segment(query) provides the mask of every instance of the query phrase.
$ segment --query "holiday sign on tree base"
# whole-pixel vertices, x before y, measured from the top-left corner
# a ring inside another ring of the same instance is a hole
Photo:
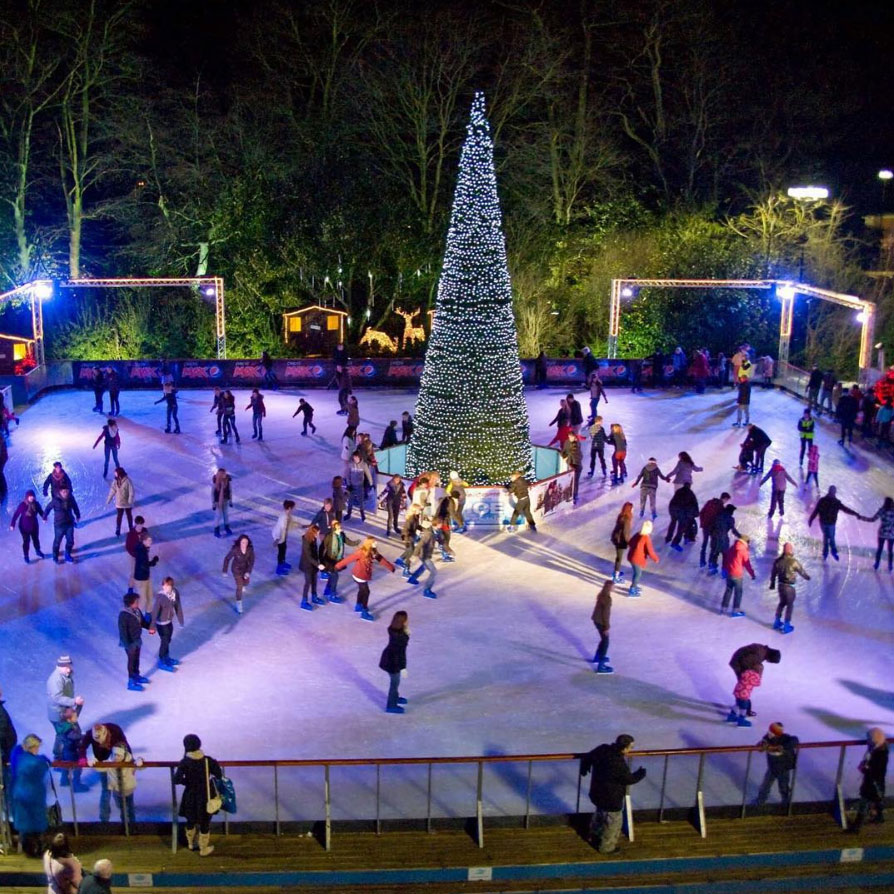
[[[451,469],[473,485],[508,483],[513,470],[533,478],[533,459],[515,323],[491,141],[483,94],[478,92],[474,99],[461,159],[434,316],[415,413],[416,428],[408,449],[406,472],[411,476],[437,470],[445,481]]]

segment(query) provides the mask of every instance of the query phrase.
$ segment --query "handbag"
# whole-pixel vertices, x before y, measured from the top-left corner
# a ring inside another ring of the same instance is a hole
[[[63,822],[61,808],[51,770],[50,773],[50,781],[55,802],[46,808],[47,823],[50,830],[62,828]]]
[[[206,790],[207,796],[206,807],[207,813],[213,815],[220,811],[222,803],[222,799],[218,793],[216,783],[214,787],[214,795],[212,796],[212,787],[208,759],[205,759],[206,781]]]
[[[233,815],[237,810],[237,805],[235,789],[232,780],[224,776],[215,782],[221,804],[220,810]]]

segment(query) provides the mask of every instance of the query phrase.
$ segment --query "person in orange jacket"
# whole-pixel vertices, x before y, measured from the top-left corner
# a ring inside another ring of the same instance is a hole
[[[749,547],[750,539],[747,535],[741,534],[725,554],[723,560],[723,569],[726,576],[726,587],[724,592],[720,614],[724,614],[729,604],[730,598],[734,593],[733,608],[730,618],[743,618],[746,614],[740,608],[743,592],[743,584],[744,572],[748,572],[754,581],[755,573],[750,562]]]
[[[629,542],[628,557],[632,567],[632,580],[627,596],[641,596],[639,581],[649,558],[657,564],[660,560],[654,550],[651,538],[653,523],[647,520],[642,523],[640,531],[632,536]]]

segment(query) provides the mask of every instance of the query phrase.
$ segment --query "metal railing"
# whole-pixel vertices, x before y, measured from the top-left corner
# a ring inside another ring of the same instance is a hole
[[[263,821],[273,821],[276,836],[282,835],[282,796],[280,780],[281,770],[288,768],[321,768],[323,775],[321,814],[323,826],[322,843],[327,851],[332,846],[333,796],[331,773],[333,768],[375,768],[375,832],[381,835],[383,827],[382,769],[390,767],[422,766],[426,768],[426,805],[424,815],[402,812],[402,819],[424,820],[426,831],[432,831],[434,797],[433,768],[443,765],[475,767],[474,807],[463,815],[474,817],[475,837],[479,847],[484,847],[485,799],[485,768],[495,765],[526,765],[526,773],[514,780],[518,795],[524,787],[523,828],[531,825],[535,767],[549,763],[574,764],[577,779],[574,813],[581,813],[582,780],[576,769],[582,755],[570,753],[376,759],[290,760],[250,760],[220,761],[221,766],[229,771],[242,768],[268,768],[272,774],[272,816],[266,814]],[[742,819],[747,815],[747,795],[755,752],[761,751],[756,745],[646,750],[631,752],[630,761],[660,759],[662,763],[660,791],[657,806],[657,821],[663,821],[667,809],[669,767],[687,757],[698,759],[694,785],[688,805],[693,811],[695,828],[702,837],[706,837],[708,826],[705,810],[705,783],[709,774],[708,759],[713,756],[748,755],[741,778],[741,798],[721,806],[736,806]],[[838,753],[834,785],[830,785],[831,805],[842,828],[846,827],[843,785],[847,748],[867,747],[863,740],[800,743],[799,762],[810,752]],[[178,797],[174,781],[176,761],[145,761],[139,769],[139,773],[166,768],[170,777],[171,849],[176,853],[178,841]],[[624,813],[628,838],[634,840],[633,796],[628,791]],[[76,836],[79,831],[76,792],[73,784],[69,787],[70,819]],[[786,809],[790,816],[797,800],[798,770],[796,765],[791,778],[791,795]],[[127,816],[125,797],[120,802],[122,825],[127,836],[133,832]],[[97,770],[134,769],[134,764],[95,764]],[[61,770],[76,770],[78,764],[58,761],[51,766]],[[0,815],[5,823],[4,792],[0,785]],[[229,833],[230,816],[223,813],[224,832]],[[567,809],[551,811],[556,814],[569,813]],[[353,816],[359,820],[371,817]]]

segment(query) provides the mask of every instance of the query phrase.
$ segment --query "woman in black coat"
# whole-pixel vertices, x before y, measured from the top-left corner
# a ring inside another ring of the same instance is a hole
[[[304,573],[304,584],[301,608],[310,611],[314,609],[307,597],[310,592],[313,604],[325,605],[327,601],[317,596],[317,582],[319,571],[324,570],[324,566],[321,561],[321,555],[318,541],[319,527],[315,524],[311,524],[306,531],[302,538],[302,550],[298,568]]]
[[[186,837],[188,848],[193,851],[197,830],[200,856],[209,856],[215,848],[210,845],[210,827],[212,814],[208,812],[209,789],[211,798],[216,797],[217,789],[211,779],[219,780],[223,774],[218,762],[201,752],[201,740],[195,734],[189,734],[183,739],[185,754],[175,771],[174,784],[184,786],[178,815],[186,819]]]
[[[388,629],[389,641],[380,658],[379,667],[390,675],[390,684],[386,706],[386,712],[390,713],[403,714],[405,709],[401,707],[407,703],[407,699],[399,696],[398,688],[402,671],[406,668],[406,652],[409,638],[408,615],[406,611],[397,611],[394,615]]]

